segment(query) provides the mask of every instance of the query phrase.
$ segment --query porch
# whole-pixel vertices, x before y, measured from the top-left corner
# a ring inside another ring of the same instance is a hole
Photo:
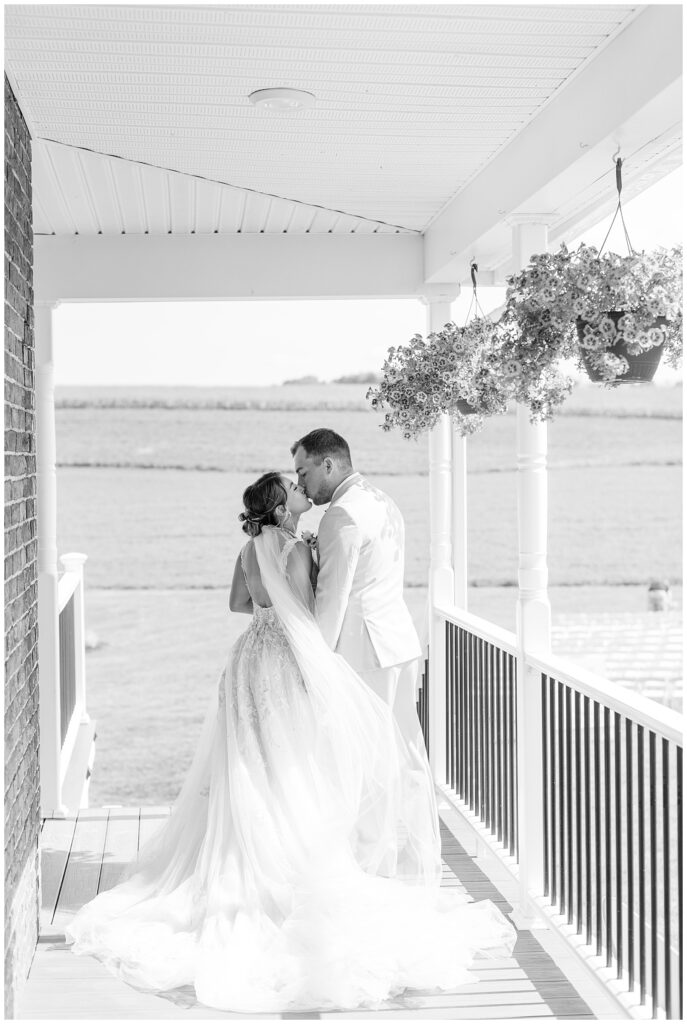
[[[32,140],[35,303],[36,510],[40,680],[41,934],[19,1010],[22,1018],[227,1016],[146,999],[112,981],[98,965],[58,949],[66,915],[116,879],[117,870],[168,809],[87,809],[96,728],[87,713],[83,649],[83,585],[80,564],[72,557],[58,573],[53,312],[61,302],[223,301],[368,297],[418,299],[427,306],[427,332],[442,328],[475,260],[484,284],[498,284],[538,253],[602,220],[616,201],[608,179],[618,146],[631,169],[624,196],[637,194],[681,161],[681,13],[676,6],[539,8],[539,23],[522,7],[495,8],[475,24],[468,8],[450,7],[448,19],[418,5],[368,13],[314,7],[312,19],[300,9],[172,8],[14,6],[8,16],[8,73]],[[430,439],[431,545],[429,666],[419,705],[447,833],[444,884],[462,885],[476,899],[488,892],[512,908],[521,937],[513,960],[479,969],[480,987],[448,997],[419,996],[416,1007],[381,1011],[390,1017],[682,1017],[682,717],[552,655],[547,562],[546,427],[517,410],[518,630],[510,634],[467,611],[467,446],[443,417]],[[270,81],[277,67],[286,81],[317,93],[319,106],[304,120],[250,107],[248,94]]]
[[[64,926],[77,909],[97,893],[112,887],[122,866],[135,856],[138,848],[159,826],[170,810],[169,806],[134,808],[93,808],[62,818],[44,818],[41,834],[42,889],[41,898],[41,934],[17,1016],[21,1019],[105,1019],[109,1018],[164,1019],[242,1019],[242,1015],[217,1011],[194,1004],[192,995],[182,994],[180,1006],[158,997],[139,993],[113,978],[102,965],[90,957],[76,957],[64,947]],[[591,980],[573,952],[549,930],[521,928],[512,959],[478,961],[475,966],[475,982],[447,995],[416,992],[374,1013],[369,1011],[308,1014],[311,1018],[454,1019],[617,1019],[622,1010],[599,982]],[[506,914],[512,913],[515,897],[509,876],[476,840],[474,834],[444,796],[441,801],[443,874],[442,886],[457,888],[475,900],[490,899]],[[262,1014],[255,1017],[275,1019],[273,1015]]]

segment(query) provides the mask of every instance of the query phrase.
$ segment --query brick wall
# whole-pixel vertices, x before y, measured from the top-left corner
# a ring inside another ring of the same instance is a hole
[[[34,357],[31,186],[31,142],[24,119],[5,77],[5,951],[5,1015],[10,1018],[16,1014],[16,1000],[29,969],[38,934],[39,759],[37,615],[37,563]]]

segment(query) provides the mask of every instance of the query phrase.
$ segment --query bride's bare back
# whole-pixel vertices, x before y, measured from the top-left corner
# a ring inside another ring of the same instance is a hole
[[[254,541],[250,540],[241,551],[240,556],[242,566],[247,588],[254,605],[261,607],[271,607],[272,603],[269,595],[263,585],[256,555]]]

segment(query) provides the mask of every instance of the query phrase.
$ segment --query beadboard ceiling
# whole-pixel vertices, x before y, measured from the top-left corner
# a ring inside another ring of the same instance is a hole
[[[6,5],[6,69],[34,139],[34,229],[38,234],[189,233],[414,233],[424,231],[448,203],[643,9],[628,5],[433,5],[144,6]],[[290,85],[316,94],[314,109],[279,114],[250,106],[247,96],[255,89]]]

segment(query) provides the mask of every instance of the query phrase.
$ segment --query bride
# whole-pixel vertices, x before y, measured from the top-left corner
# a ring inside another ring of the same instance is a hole
[[[240,554],[232,586],[231,609],[252,612],[251,625],[234,643],[207,712],[196,753],[170,817],[124,872],[119,884],[82,907],[65,931],[73,953],[97,956],[114,974],[136,988],[174,998],[192,985],[199,1003],[226,1011],[267,1012],[375,1008],[407,989],[451,989],[476,979],[468,971],[474,955],[509,956],[516,938],[513,927],[491,902],[469,903],[468,898],[440,888],[441,863],[438,817],[426,753],[406,745],[388,707],[325,642],[313,617],[312,555],[295,533],[299,516],[311,506],[301,489],[283,475],[268,472],[244,491],[243,528],[250,538]]]

